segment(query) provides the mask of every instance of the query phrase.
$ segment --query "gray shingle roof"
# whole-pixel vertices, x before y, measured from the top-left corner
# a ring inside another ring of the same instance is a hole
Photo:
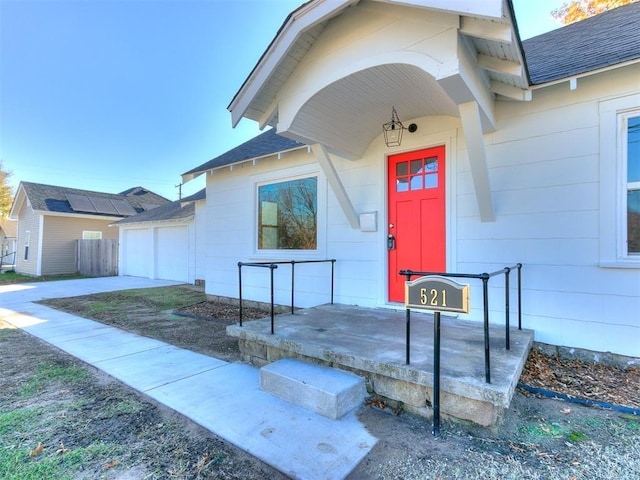
[[[284,137],[276,134],[275,129],[270,129],[259,135],[215,158],[183,174],[184,175],[190,175],[196,173],[200,173],[211,169],[236,163],[246,160],[262,157],[284,151],[304,146],[302,143]]]
[[[79,189],[26,182],[20,182],[34,210],[47,212],[77,214],[81,213],[102,216],[124,216],[112,214],[108,215],[95,213],[75,211],[71,206],[67,198],[67,194],[83,195],[98,198],[126,200],[137,212],[142,212],[152,207],[156,207],[168,203],[167,199],[141,187],[136,187],[128,190],[123,194],[113,194]]]
[[[611,10],[590,18],[532,38],[522,42],[532,85],[537,85],[601,69],[613,65],[640,58],[640,1]]]
[[[114,222],[113,225],[119,225],[135,223],[152,222],[175,220],[184,220],[194,215],[195,207],[193,202],[189,203],[184,206],[180,201],[175,201],[166,204],[130,217]]]
[[[207,190],[203,189],[198,192],[190,196],[177,201],[167,203],[163,205],[142,213],[116,221],[111,225],[118,225],[151,222],[157,222],[175,220],[186,220],[193,216],[195,212],[195,201],[205,199]]]
[[[189,202],[206,199],[206,190],[204,187],[203,189],[191,195],[180,200],[182,203]]]

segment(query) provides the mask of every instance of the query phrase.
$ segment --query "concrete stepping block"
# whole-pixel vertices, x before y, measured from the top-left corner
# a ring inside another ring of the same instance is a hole
[[[307,409],[331,419],[338,419],[362,404],[366,395],[364,379],[354,374],[336,369],[289,358],[277,361],[260,368],[260,389],[289,402]]]

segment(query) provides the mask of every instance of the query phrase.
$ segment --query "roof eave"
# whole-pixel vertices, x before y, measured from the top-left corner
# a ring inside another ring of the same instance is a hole
[[[232,124],[234,128],[245,115],[251,103],[267,80],[271,76],[296,40],[305,30],[319,23],[327,20],[335,16],[343,10],[357,3],[361,0],[314,0],[304,4],[290,14],[230,103],[227,109],[232,114]]]
[[[254,163],[267,158],[277,156],[294,151],[304,149],[308,149],[309,145],[300,145],[295,147],[281,150],[273,152],[260,156],[248,158],[218,166],[206,168],[204,169],[182,175],[182,179],[185,183],[205,173],[228,168],[233,169],[233,167],[250,162]]]
[[[530,90],[536,90],[580,79],[599,74],[640,63],[640,57],[635,59],[623,62],[596,69],[583,72],[578,74],[572,75],[537,84],[531,85]]]

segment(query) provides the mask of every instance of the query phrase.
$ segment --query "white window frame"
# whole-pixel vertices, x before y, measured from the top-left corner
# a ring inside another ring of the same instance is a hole
[[[25,261],[29,261],[30,245],[31,236],[31,232],[30,230],[26,230],[25,232],[24,247],[23,260]]]
[[[92,239],[102,239],[102,232],[100,231],[89,231],[83,230],[82,233],[82,238],[83,240]]]
[[[627,174],[627,119],[640,116],[640,94],[635,94],[599,102],[600,120],[600,254],[599,263],[601,267],[610,268],[640,268],[640,255],[627,253],[627,193],[628,189]]]
[[[320,259],[326,257],[327,195],[327,182],[325,177],[316,165],[314,168],[302,167],[293,168],[288,170],[257,175],[253,178],[254,192],[254,206],[252,219],[253,227],[253,256],[258,260]],[[258,242],[259,228],[258,224],[259,212],[259,186],[307,178],[317,177],[317,229],[316,250],[284,249],[258,249]]]

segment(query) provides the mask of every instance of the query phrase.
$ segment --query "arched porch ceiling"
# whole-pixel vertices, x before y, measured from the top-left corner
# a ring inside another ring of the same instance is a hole
[[[391,120],[391,109],[394,105],[401,120],[407,127],[411,119],[423,116],[434,115],[459,116],[457,105],[431,75],[417,66],[406,64],[384,64],[362,70],[340,79],[334,82],[315,93],[292,115],[290,123],[282,124],[282,117],[277,128],[283,135],[305,143],[322,143],[330,150],[349,158],[359,158],[373,140],[382,133],[382,123]]]

